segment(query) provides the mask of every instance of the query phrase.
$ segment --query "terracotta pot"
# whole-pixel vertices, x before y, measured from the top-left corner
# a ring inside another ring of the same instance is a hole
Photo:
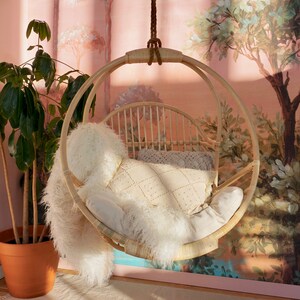
[[[12,236],[10,240],[13,240],[12,230],[8,230],[0,233],[0,257],[5,278],[9,293],[16,298],[33,298],[47,294],[53,287],[55,280],[59,257],[54,248],[52,240],[33,244],[13,244],[5,243],[9,241],[8,236]]]

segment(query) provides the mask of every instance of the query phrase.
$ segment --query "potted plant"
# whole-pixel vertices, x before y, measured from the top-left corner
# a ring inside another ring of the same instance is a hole
[[[0,152],[10,215],[13,229],[0,233],[0,256],[3,269],[9,291],[13,296],[26,298],[39,296],[48,292],[53,287],[58,260],[58,255],[55,250],[51,240],[43,238],[47,235],[47,227],[38,225],[41,220],[39,202],[40,185],[47,179],[46,173],[51,167],[53,155],[57,148],[57,142],[60,135],[60,131],[65,113],[73,97],[88,76],[70,67],[70,71],[60,76],[56,75],[56,65],[57,61],[45,52],[40,42],[46,39],[50,41],[51,33],[48,23],[33,19],[28,25],[26,35],[28,39],[33,30],[38,36],[38,45],[30,46],[28,50],[38,49],[33,58],[20,65],[16,65],[5,62],[0,62],[0,80],[3,84],[0,93]],[[18,168],[23,174],[23,221],[22,228],[17,228],[10,186],[10,180],[18,180],[9,178],[9,171],[7,166],[6,147],[13,158]],[[84,105],[79,105],[73,119],[73,125],[81,119]],[[52,98],[53,91],[57,91],[66,83],[63,95],[58,101]],[[36,280],[28,272],[35,271],[39,268]],[[88,93],[82,97],[82,103],[87,99]],[[75,79],[70,75],[74,73],[80,74]],[[46,275],[50,275],[50,284],[47,280]],[[44,83],[44,87],[40,87],[40,83]],[[31,214],[32,222],[28,221]],[[18,262],[19,266],[11,265]],[[11,274],[14,270],[16,274]]]

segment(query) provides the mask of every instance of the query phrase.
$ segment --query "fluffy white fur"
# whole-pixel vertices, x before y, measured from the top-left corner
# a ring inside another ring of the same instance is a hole
[[[113,254],[112,249],[99,235],[75,206],[65,183],[61,167],[60,152],[59,148],[56,154],[54,164],[47,185],[43,199],[47,209],[46,222],[50,224],[51,232],[55,245],[60,254],[68,260],[86,279],[90,284],[105,284],[111,275],[113,267]],[[112,171],[116,167],[110,168],[111,162],[114,158],[114,154],[118,157],[114,160],[120,160],[127,155],[122,143],[108,130],[103,126],[98,126],[94,124],[81,125],[71,133],[68,139],[68,158],[69,168],[77,178],[84,182],[90,177],[90,180],[86,187],[93,188],[93,182],[97,185],[102,183],[103,187],[110,180]],[[108,155],[111,149],[117,150]]]
[[[154,259],[166,264],[170,263],[180,247],[191,231],[189,220],[182,212],[158,207],[150,207],[149,204],[135,199],[134,195],[112,195],[108,197],[109,192],[106,187],[121,162],[127,155],[124,145],[115,133],[103,124],[90,124],[80,125],[69,135],[67,143],[67,153],[69,168],[76,177],[84,183],[77,193],[91,206],[97,199],[104,209],[109,209],[111,217],[108,221],[113,228],[124,234],[147,245],[151,250]],[[71,264],[80,271],[90,284],[105,284],[111,275],[113,267],[113,255],[112,248],[99,236],[91,225],[74,205],[66,186],[61,168],[60,150],[58,150],[55,157],[55,161],[52,170],[45,192],[43,200],[47,208],[46,221],[50,226],[55,245],[61,255],[66,257]],[[106,213],[100,211],[100,216],[110,218]]]

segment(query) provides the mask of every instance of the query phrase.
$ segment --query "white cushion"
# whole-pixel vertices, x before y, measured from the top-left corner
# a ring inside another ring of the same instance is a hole
[[[213,198],[209,206],[204,209],[198,213],[190,217],[190,220],[192,224],[192,236],[188,237],[185,242],[192,242],[207,236],[220,228],[229,221],[241,204],[243,199],[243,190],[238,187],[226,187],[215,196]]]
[[[108,186],[112,191],[118,194],[126,194],[137,201],[145,201],[154,206],[160,205],[166,207],[170,207],[183,210],[186,214],[195,213],[195,208],[202,209],[201,205],[205,203],[206,199],[210,196],[212,189],[212,184],[216,174],[214,171],[208,171],[188,169],[165,164],[153,164],[131,159],[124,159]]]
[[[226,187],[213,198],[210,205],[208,205],[203,210],[196,214],[190,216],[191,232],[186,238],[185,243],[192,242],[207,236],[220,228],[228,222],[228,221],[239,207],[243,198],[243,190],[237,187]],[[124,218],[124,211],[116,204],[121,200],[115,197],[113,192],[109,190],[99,192],[95,195],[88,197],[86,204],[89,210],[93,213],[96,218],[100,220],[110,228],[115,231],[121,234],[127,235],[122,225],[122,222]]]
[[[160,151],[153,149],[143,149],[139,151],[137,159],[143,161],[151,163],[169,164],[184,168],[196,169],[201,170],[211,170],[213,167],[213,159],[211,154],[207,152],[193,151],[166,151],[162,150]]]
[[[97,219],[104,223],[107,226],[113,230],[121,234],[125,234],[124,233],[122,225],[122,221],[124,217],[124,211],[117,204],[119,200],[109,189],[105,190],[97,191],[97,194],[90,195],[86,200],[86,205],[87,207]]]

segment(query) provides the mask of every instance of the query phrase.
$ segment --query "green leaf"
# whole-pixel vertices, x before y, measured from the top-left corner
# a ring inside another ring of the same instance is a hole
[[[56,110],[56,106],[53,104],[49,104],[48,107],[49,114],[52,116],[55,116]]]
[[[23,105],[20,118],[20,125],[19,123],[20,130],[22,135],[28,139],[33,139],[33,133],[38,130],[38,124],[39,118],[38,113],[36,110],[36,103],[38,103],[39,99],[34,98],[39,96],[37,94],[31,85],[28,87],[24,87],[25,99],[25,105]]]
[[[35,46],[30,46],[26,49],[29,51],[35,48]]]
[[[5,62],[1,62],[0,65],[0,80],[1,82],[5,82],[6,79],[7,81],[9,77],[14,73],[13,68],[14,70],[14,65],[10,63]]]
[[[23,106],[24,106],[24,92],[20,90],[19,95],[19,96],[17,99],[17,105],[13,115],[9,118],[9,121],[12,128],[17,129],[19,126],[20,122],[20,118]]]
[[[39,102],[39,94],[36,89],[32,84],[29,84],[27,87],[31,93],[34,100],[34,104],[35,103]]]
[[[57,125],[57,124],[61,119],[60,117],[56,117],[54,118],[48,123],[47,127],[49,131],[51,131],[55,129]]]
[[[265,276],[264,275],[263,271],[259,268],[254,266],[255,267],[252,267],[253,272],[261,276]]]
[[[34,125],[33,123],[34,119],[32,115],[31,116],[22,112],[21,115],[20,119],[20,123],[19,125],[21,133],[26,139],[31,140],[33,139],[33,136],[32,136],[34,129]]]
[[[30,35],[33,27],[35,23],[36,20],[31,20],[33,21],[30,21],[27,27],[26,33],[26,37],[29,38]]]
[[[48,42],[51,38],[51,32],[50,28],[46,22],[41,22],[39,25],[39,37],[42,42],[46,37]]]
[[[34,111],[35,107],[35,102],[38,100],[33,97],[37,96],[35,93],[34,95],[32,89],[28,87],[24,87],[25,98],[26,108],[26,112],[28,115],[32,115]]]
[[[14,156],[16,152],[15,141],[14,143],[15,135],[15,130],[13,130],[8,139],[8,149],[11,156]]]
[[[40,24],[39,29],[39,36],[42,42],[46,37],[49,42],[51,35],[51,32],[50,35],[48,35],[50,31],[50,28],[46,26],[46,23],[42,23],[44,24]]]
[[[22,76],[32,76],[33,74],[31,70],[32,69],[26,68],[28,67],[24,67],[20,69],[20,72]]]
[[[0,112],[3,117],[7,119],[11,118],[14,114],[18,113],[19,105],[20,101],[22,101],[23,93],[20,88],[16,87],[13,87],[11,82],[10,82],[5,85],[0,93]]]
[[[83,75],[78,76],[75,80],[70,78],[68,86],[65,91],[62,97],[61,101],[61,105],[64,110],[68,108],[74,97],[80,88],[89,77],[87,74]],[[80,122],[82,119],[85,104],[89,94],[92,88],[92,86],[89,87],[89,88],[84,94],[80,100],[73,115],[73,120],[76,122]],[[94,102],[95,100],[94,98],[92,107],[94,106]]]
[[[44,21],[42,21],[34,19],[35,20],[30,21],[30,22],[28,25],[26,32],[26,36],[28,39],[30,35],[32,31],[32,30],[37,34],[39,38],[42,42],[46,37],[48,41],[51,39],[51,31],[49,25]]]
[[[44,79],[45,81],[45,87],[47,87],[47,91],[48,93],[51,87],[51,86],[54,81],[56,70],[55,64],[50,55],[42,50],[38,50],[36,54],[35,58],[33,62],[33,70],[37,80]]]
[[[37,123],[37,128],[35,129],[36,133],[36,145],[39,146],[43,141],[45,131],[44,129],[45,117],[44,108],[40,102],[38,102],[36,107],[35,120]]]
[[[46,31],[43,29],[46,29],[42,26],[39,26],[39,33],[38,34],[41,41],[43,41],[46,37]]]
[[[5,139],[5,127],[7,123],[7,119],[3,118],[1,114],[0,115],[0,133],[3,140]]]
[[[46,36],[48,42],[51,38],[51,30],[48,24],[45,22],[44,27],[45,25]]]
[[[50,140],[46,143],[45,150],[45,166],[48,171],[51,170],[52,164],[53,166],[54,156],[55,155],[57,148],[58,150],[58,143],[59,139],[57,138],[55,138]]]
[[[22,171],[26,171],[32,164],[35,158],[35,153],[33,143],[33,142],[34,141],[25,139],[22,135],[20,135],[17,142],[16,147],[16,151],[14,156],[16,163],[17,167]]]
[[[38,48],[42,50],[43,48],[43,46],[38,44],[37,45],[33,45],[29,46],[27,50],[29,51],[30,50],[35,49],[33,48]]]
[[[61,118],[57,123],[54,133],[55,133],[55,136],[60,137],[61,134],[61,130],[63,125],[63,121]]]

